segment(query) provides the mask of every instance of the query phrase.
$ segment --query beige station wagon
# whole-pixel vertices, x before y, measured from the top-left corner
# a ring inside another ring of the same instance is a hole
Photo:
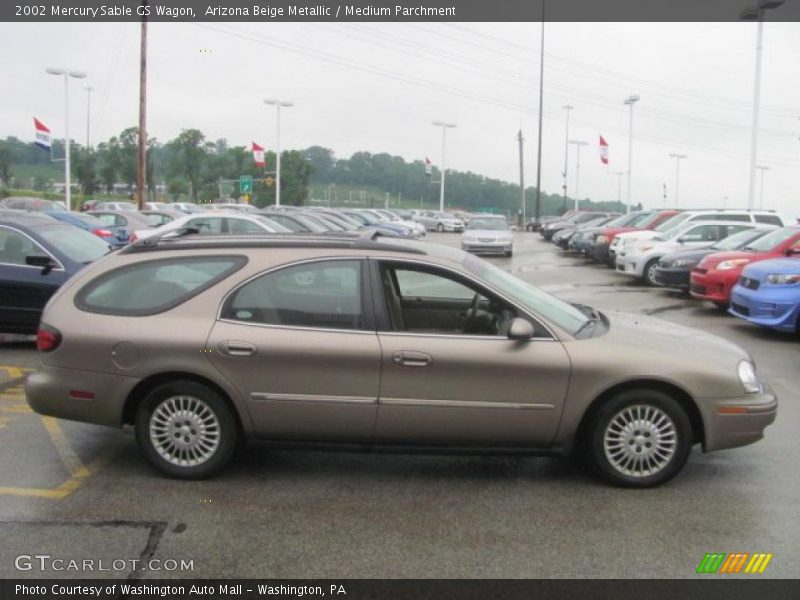
[[[671,478],[682,468],[694,443],[709,452],[756,442],[776,416],[777,396],[758,379],[753,361],[745,351],[718,337],[640,315],[599,312],[588,306],[568,304],[474,256],[449,248],[420,242],[374,239],[368,235],[359,237],[193,236],[142,240],[91,265],[67,282],[45,308],[37,340],[43,364],[25,383],[29,405],[40,414],[116,427],[133,424],[142,453],[162,472],[180,478],[205,478],[225,467],[244,438],[291,444],[341,444],[353,447],[572,455],[586,458],[606,481],[632,487],[654,486]]]

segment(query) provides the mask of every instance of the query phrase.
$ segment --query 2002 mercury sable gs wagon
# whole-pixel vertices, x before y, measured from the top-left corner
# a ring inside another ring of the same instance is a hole
[[[712,335],[638,315],[599,312],[588,306],[567,304],[471,255],[437,245],[358,238],[184,236],[179,239],[145,240],[98,261],[68,282],[47,305],[38,336],[42,365],[26,382],[29,404],[41,414],[117,427],[133,423],[142,452],[161,471],[177,478],[209,477],[230,461],[243,437],[283,442],[335,442],[365,446],[569,454],[589,457],[597,472],[612,483],[636,487],[658,485],[676,475],[696,442],[708,452],[757,442],[776,415],[777,398],[758,378],[751,356],[737,346]]]

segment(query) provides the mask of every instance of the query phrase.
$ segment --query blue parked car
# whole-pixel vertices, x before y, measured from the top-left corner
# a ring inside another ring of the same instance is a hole
[[[782,258],[755,262],[745,267],[739,281],[732,291],[729,313],[758,325],[785,332],[800,332],[800,257],[796,258]]]
[[[109,252],[110,246],[100,238],[78,228],[53,219],[50,213],[30,213],[3,209],[0,213],[0,333],[36,334],[42,310],[49,299],[64,282],[86,265]]]
[[[70,212],[64,211],[48,211],[47,215],[62,222],[78,227],[95,235],[101,238],[107,243],[114,248],[119,248],[129,243],[129,233],[126,227],[122,226],[107,225],[97,217],[83,213]]]

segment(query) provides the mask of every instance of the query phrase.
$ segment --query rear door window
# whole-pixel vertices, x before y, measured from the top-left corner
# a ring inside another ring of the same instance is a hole
[[[760,223],[777,225],[782,226],[783,224],[780,218],[776,215],[761,215],[757,214],[755,217],[756,222]]]
[[[145,316],[161,313],[173,308],[214,285],[242,267],[248,261],[242,256],[220,256],[216,257],[174,258],[143,262],[119,268],[103,274],[86,284],[77,295],[75,301],[77,308],[87,312],[127,316]]]

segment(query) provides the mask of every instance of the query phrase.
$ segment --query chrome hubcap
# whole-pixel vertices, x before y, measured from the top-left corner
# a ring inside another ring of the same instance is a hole
[[[644,477],[652,475],[663,469],[671,460],[675,453],[677,442],[677,433],[675,425],[671,418],[659,408],[648,405],[635,405],[621,410],[610,421],[604,433],[604,448],[605,456],[614,468],[623,474],[634,477]]]
[[[204,463],[217,451],[220,439],[220,426],[217,416],[205,402],[193,396],[174,396],[164,400],[155,408],[150,419],[149,428],[151,442],[160,456],[170,463],[177,466],[196,466]]]

